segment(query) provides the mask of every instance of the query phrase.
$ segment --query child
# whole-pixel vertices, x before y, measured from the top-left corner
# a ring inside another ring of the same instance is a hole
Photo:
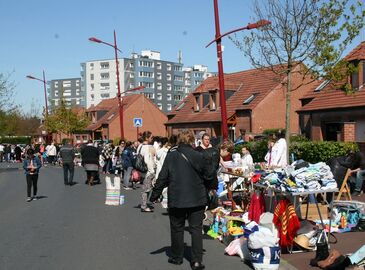
[[[34,149],[30,148],[27,151],[27,158],[24,159],[23,164],[23,168],[25,172],[26,176],[27,186],[27,202],[29,202],[33,200],[37,200],[37,185],[39,170],[41,167],[41,162],[38,157],[34,155],[35,153]],[[33,185],[33,197],[31,197],[31,189]]]

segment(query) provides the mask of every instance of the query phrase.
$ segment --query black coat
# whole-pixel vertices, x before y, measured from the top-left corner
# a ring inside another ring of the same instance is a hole
[[[201,206],[205,206],[207,203],[207,194],[202,175],[205,169],[205,161],[202,154],[192,148],[190,145],[181,144],[177,147],[174,147],[170,149],[166,157],[155,186],[153,189],[150,201],[154,202],[159,198],[164,188],[168,186],[168,208],[188,208]],[[188,161],[180,154],[183,153],[189,161]]]
[[[82,163],[82,165],[87,164],[94,164],[99,165],[99,152],[97,148],[93,146],[89,145],[88,145],[81,149]]]

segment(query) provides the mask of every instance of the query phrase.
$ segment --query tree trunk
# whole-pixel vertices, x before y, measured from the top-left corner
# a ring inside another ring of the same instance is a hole
[[[290,67],[289,66],[287,78],[286,98],[286,108],[285,127],[285,137],[287,144],[287,163],[290,164],[289,162],[290,158],[289,156],[290,138],[291,131],[290,128],[290,123],[291,103],[291,98],[292,78],[292,68]]]

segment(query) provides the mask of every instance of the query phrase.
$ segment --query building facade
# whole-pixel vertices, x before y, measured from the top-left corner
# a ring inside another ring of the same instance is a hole
[[[80,107],[86,107],[86,94],[82,87],[81,82],[81,78],[69,78],[67,79],[60,79],[52,80],[48,82],[48,98],[50,109],[51,111],[61,103],[61,100],[63,100],[67,108]]]
[[[116,64],[115,59],[108,59],[106,60],[101,60],[89,61],[81,64],[81,76],[83,88],[86,94],[86,108],[99,104],[102,100],[116,97],[118,92],[116,70]],[[124,92],[123,84],[124,78],[123,65],[124,67],[124,59],[118,59],[120,78],[120,82],[121,92]]]
[[[127,95],[143,93],[148,98],[155,103],[158,108],[164,112],[168,112],[188,95],[202,81],[208,76],[207,67],[200,65],[196,65],[192,68],[184,69],[181,61],[176,62],[161,60],[160,52],[148,50],[144,50],[141,54],[133,53],[130,58],[119,59],[120,84],[122,96]],[[115,60],[100,60],[96,61],[91,61],[81,64],[82,69],[81,74],[84,87],[86,94],[86,107],[95,106],[102,100],[115,97],[117,94],[117,85]],[[143,86],[144,90],[132,91],[129,90]]]

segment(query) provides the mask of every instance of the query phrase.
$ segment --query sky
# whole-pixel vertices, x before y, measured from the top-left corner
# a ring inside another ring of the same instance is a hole
[[[106,42],[113,43],[113,29],[117,34],[117,44],[122,53],[119,57],[129,57],[132,52],[140,53],[142,49],[160,51],[162,60],[177,62],[179,49],[182,51],[184,67],[198,64],[207,65],[209,71],[217,72],[216,49],[215,43],[206,49],[205,46],[214,39],[215,33],[213,0],[64,0],[0,0],[0,34],[0,74],[10,74],[10,80],[16,84],[14,96],[15,103],[20,105],[24,113],[30,112],[32,103],[39,107],[44,106],[44,95],[42,82],[26,79],[26,74],[42,79],[42,70],[46,75],[46,80],[80,77],[80,63],[93,60],[114,58],[114,51],[110,47],[88,41],[88,37],[96,37]],[[219,11],[221,34],[245,26],[252,21],[252,0],[219,0]],[[251,68],[248,60],[238,48],[226,37],[222,42],[224,47],[223,58],[224,72],[235,72]],[[358,37],[354,42],[352,49],[361,41]]]

